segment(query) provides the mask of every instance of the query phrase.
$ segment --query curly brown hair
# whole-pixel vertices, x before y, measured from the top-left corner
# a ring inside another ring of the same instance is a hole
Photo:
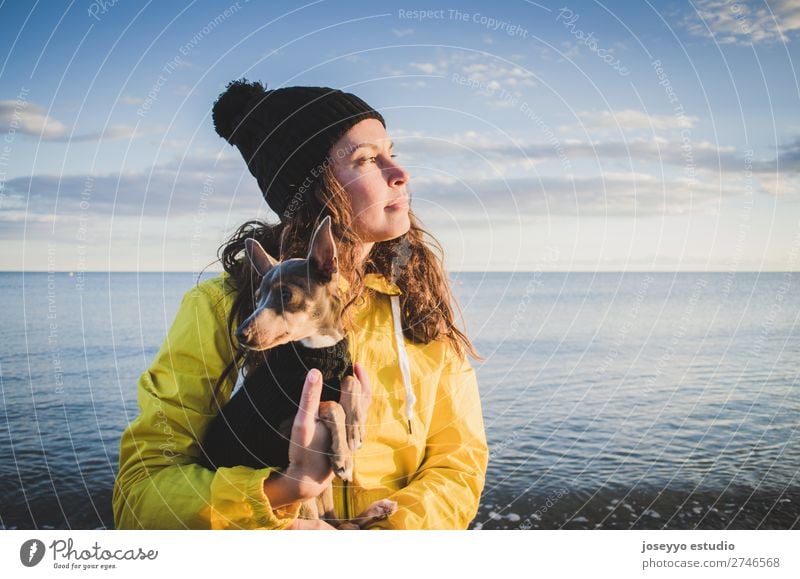
[[[440,244],[422,228],[414,213],[410,210],[411,227],[407,233],[393,240],[375,243],[366,259],[359,263],[362,242],[353,229],[353,217],[348,194],[335,177],[331,165],[327,163],[306,198],[295,198],[287,210],[287,219],[274,225],[260,220],[250,220],[240,225],[233,235],[218,249],[218,258],[228,275],[229,290],[235,294],[228,318],[231,334],[255,309],[255,292],[261,280],[244,253],[246,238],[256,238],[270,255],[281,261],[289,258],[306,257],[312,233],[326,215],[331,217],[333,234],[337,242],[339,268],[350,284],[344,299],[343,322],[347,329],[351,321],[347,311],[365,289],[364,278],[367,273],[378,273],[396,284],[401,291],[400,304],[403,333],[411,342],[425,344],[440,339],[446,339],[462,359],[467,353],[477,360],[482,359],[465,333],[456,326],[453,304],[464,321],[461,309],[451,290],[443,265],[443,251]],[[264,360],[259,352],[240,350],[216,382],[216,390],[235,367],[249,371]]]

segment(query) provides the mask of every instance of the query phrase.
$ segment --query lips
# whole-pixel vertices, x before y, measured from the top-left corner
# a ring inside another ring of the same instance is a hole
[[[408,208],[408,200],[406,196],[401,198],[397,199],[386,206],[386,209],[399,209]]]

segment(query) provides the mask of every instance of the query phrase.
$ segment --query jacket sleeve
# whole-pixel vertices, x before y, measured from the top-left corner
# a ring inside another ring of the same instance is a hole
[[[477,382],[474,370],[467,359],[453,356],[452,362],[446,365],[441,376],[426,444],[425,457],[417,472],[411,477],[407,486],[387,498],[398,501],[398,511],[386,520],[375,524],[370,528],[399,529],[466,529],[476,515],[485,481],[485,475],[488,463],[488,450]]]
[[[233,354],[226,322],[223,293],[211,280],[186,293],[163,345],[149,369],[141,375],[138,385],[139,416],[125,430],[121,439],[119,469],[113,492],[113,507],[116,527],[120,529],[216,529],[285,528],[296,518],[300,503],[273,512],[262,486],[272,469],[255,470],[247,467],[221,468],[213,472],[198,464],[201,437],[214,415],[214,384]],[[226,398],[230,395],[230,382],[225,382]]]

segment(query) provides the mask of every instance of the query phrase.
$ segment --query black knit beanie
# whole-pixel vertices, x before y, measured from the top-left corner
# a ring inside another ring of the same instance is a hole
[[[259,82],[251,83],[243,79],[230,83],[214,104],[212,115],[217,133],[239,149],[270,207],[284,222],[291,217],[292,210],[304,202],[311,186],[321,174],[329,158],[331,146],[353,126],[364,119],[375,118],[385,126],[383,116],[355,95],[326,87],[290,87],[268,90]]]

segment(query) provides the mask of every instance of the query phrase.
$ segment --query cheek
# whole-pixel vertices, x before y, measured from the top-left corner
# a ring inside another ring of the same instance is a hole
[[[364,178],[358,182],[353,183],[347,189],[350,200],[351,208],[353,216],[356,221],[360,221],[367,220],[382,210],[382,206],[378,197],[374,192],[374,188],[371,188]]]
[[[343,187],[346,193],[350,203],[351,213],[356,220],[368,205],[365,202],[365,196],[361,186],[361,181],[357,173],[352,171],[334,168],[334,175],[337,180]]]
[[[358,220],[362,217],[365,210],[367,209],[368,205],[365,201],[364,196],[355,188],[351,188],[347,190],[350,201],[351,212],[354,219]]]

